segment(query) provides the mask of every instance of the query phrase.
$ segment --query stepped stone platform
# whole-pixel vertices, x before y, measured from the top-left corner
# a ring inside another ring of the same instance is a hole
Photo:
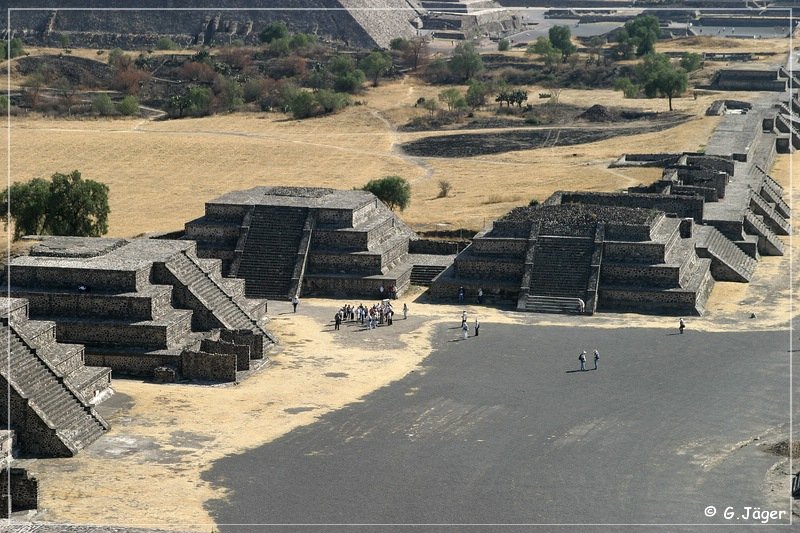
[[[457,257],[453,265],[433,280],[431,292],[434,297],[452,299],[461,286],[469,299],[481,288],[488,300],[516,300],[518,310],[591,314],[599,309],[682,314],[701,314],[714,283],[710,272],[711,260],[697,257],[691,235],[692,219],[669,218],[658,210],[604,205],[554,204],[515,209],[494,223],[492,228],[477,235],[470,246]]]
[[[187,223],[185,237],[196,241],[198,256],[220,260],[226,277],[244,279],[244,290],[247,297],[278,299],[287,299],[296,295],[357,296],[374,296],[380,294],[380,287],[387,289],[394,286],[399,294],[410,284],[412,265],[409,259],[409,242],[419,237],[372,194],[365,191],[291,187],[257,187],[249,190],[231,192],[207,203],[204,216]]]
[[[8,265],[9,295],[29,300],[30,316],[55,322],[54,336],[59,341],[86,345],[86,363],[95,366],[106,366],[121,374],[153,376],[219,381],[236,381],[238,371],[247,370],[249,365],[238,359],[234,349],[213,343],[207,351],[202,345],[204,340],[218,340],[221,335],[229,336],[223,343],[247,346],[248,359],[262,361],[274,340],[261,324],[267,308],[265,302],[244,298],[241,280],[224,280],[220,274],[221,261],[197,258],[195,242],[181,240],[115,239],[61,237],[42,237],[27,256],[17,257]]]
[[[14,430],[17,447],[23,455],[51,457],[72,456],[101,436],[110,427],[95,411],[89,400],[99,397],[110,386],[110,368],[84,368],[82,346],[56,342],[55,323],[29,320],[29,302],[19,298],[5,298],[0,305],[0,334],[9,344],[0,357],[0,382],[8,393],[0,396],[0,422],[6,427]]]

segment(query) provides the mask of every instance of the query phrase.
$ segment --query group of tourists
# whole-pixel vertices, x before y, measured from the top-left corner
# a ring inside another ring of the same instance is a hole
[[[465,340],[468,339],[469,335],[468,316],[466,310],[462,312],[461,319],[461,329],[463,333],[463,337]],[[480,322],[476,315],[474,323],[474,335],[475,337],[479,336]]]
[[[350,304],[346,304],[339,309],[334,317],[334,329],[339,330],[343,321],[356,322],[368,329],[375,329],[380,325],[392,325],[395,312],[390,300],[386,299],[370,307],[360,304],[357,307]],[[408,312],[408,306],[404,303],[402,308],[403,318],[407,320]]]
[[[580,370],[583,371],[587,370],[586,367],[586,362],[587,358],[586,357],[587,351],[582,351],[578,358],[580,365]],[[594,370],[598,370],[598,364],[600,357],[599,351],[596,348],[593,355],[594,357]]]

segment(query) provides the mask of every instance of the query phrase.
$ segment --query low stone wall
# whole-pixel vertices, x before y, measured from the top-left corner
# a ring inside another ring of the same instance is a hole
[[[702,198],[693,198],[639,194],[601,193],[581,192],[562,192],[561,197],[561,204],[567,204],[571,203],[600,205],[607,206],[616,206],[659,210],[668,213],[673,213],[682,218],[692,217],[697,222],[701,222],[703,217],[703,208],[704,202]]]
[[[250,330],[236,330],[222,329],[220,332],[220,341],[231,343],[238,345],[243,345],[248,347],[251,359],[262,359],[264,356],[269,343],[269,339]]]
[[[241,227],[238,223],[230,222],[222,222],[204,219],[190,222],[185,225],[185,233],[187,238],[198,241],[210,241],[224,246],[235,245],[239,237]]]
[[[409,242],[409,253],[417,254],[438,255],[453,255],[457,254],[466,248],[470,244],[469,241],[441,240],[431,239],[420,239]]]
[[[308,257],[306,274],[323,273],[328,272],[351,273],[365,275],[380,274],[382,265],[381,255],[375,254],[353,254],[325,253],[310,251]]]
[[[250,352],[250,347],[246,345],[241,345],[220,340],[203,339],[199,351],[211,354],[231,354],[236,356],[236,371],[242,371],[249,370]]]
[[[603,261],[633,263],[656,264],[664,262],[665,247],[665,243],[651,242],[629,243],[631,242],[614,242],[606,240],[603,246]]]
[[[84,293],[77,292],[71,293],[60,292],[54,293],[30,292],[24,289],[12,291],[16,297],[27,298],[35,315],[42,316],[68,316],[91,317],[122,319],[133,321],[150,320],[159,315],[159,310],[168,309],[170,304],[171,290],[159,291],[155,294],[144,296],[138,296],[133,293],[118,295],[88,292]]]
[[[180,356],[176,354],[162,354],[158,355],[148,354],[104,354],[86,353],[85,357],[86,365],[91,366],[103,366],[111,368],[115,375],[121,374],[126,375],[144,377],[152,377],[155,368],[163,366],[169,366],[180,368]]]
[[[647,266],[641,265],[604,263],[601,268],[600,279],[601,288],[603,284],[666,288],[678,287],[681,275],[681,267],[677,265],[661,266]]]
[[[456,258],[454,266],[456,275],[460,278],[477,278],[489,280],[496,280],[513,281],[519,284],[525,269],[524,261],[520,259],[512,261],[504,261],[498,258],[484,258],[469,254],[463,255]]]
[[[366,219],[370,210],[375,208],[371,206],[366,208],[362,207],[362,212],[359,220],[357,220],[356,214],[353,210],[347,209],[336,209],[326,208],[313,210],[318,225],[334,228],[345,228],[352,227],[359,222]],[[377,198],[375,201],[378,202]]]
[[[387,288],[393,284],[397,289],[398,294],[402,294],[410,282],[411,267],[395,277],[385,275],[361,278],[349,278],[341,276],[318,274],[306,275],[303,280],[302,294],[310,296],[328,296],[352,298],[368,298],[372,300],[377,300],[381,298],[380,287]]]
[[[705,202],[717,202],[719,199],[717,191],[715,188],[689,185],[672,185],[671,192],[676,195],[693,197],[694,196],[699,196],[703,198]]]
[[[527,239],[509,238],[478,238],[473,241],[469,249],[471,254],[478,255],[496,255],[509,256],[523,258],[527,252],[529,244]]]
[[[227,382],[236,381],[237,359],[237,354],[222,354],[188,351],[182,353],[180,357],[181,363],[181,373],[184,378],[208,381],[218,381]]]
[[[598,310],[605,310],[683,314],[686,315],[699,315],[702,311],[697,309],[697,293],[689,291],[656,291],[624,289],[613,289],[605,288],[601,285],[599,292]]]
[[[57,337],[60,342],[74,342],[91,345],[94,352],[100,350],[100,346],[118,346],[122,345],[135,346],[152,349],[163,349],[171,345],[172,341],[183,335],[190,328],[191,312],[182,317],[170,323],[154,324],[138,324],[132,325],[125,322],[113,323],[93,322],[73,322],[60,319],[57,325]]]
[[[131,270],[108,270],[89,268],[51,268],[46,266],[32,265],[17,265],[11,264],[9,268],[9,276],[15,286],[26,287],[39,287],[76,290],[80,285],[84,285],[96,292],[134,292],[149,279],[149,269]]]
[[[225,204],[205,203],[205,218],[212,220],[217,220],[223,222],[228,222],[238,224],[240,224],[244,217],[251,207],[250,205]]]

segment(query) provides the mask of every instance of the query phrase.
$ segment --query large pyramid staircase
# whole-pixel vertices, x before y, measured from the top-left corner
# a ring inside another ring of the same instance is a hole
[[[32,339],[18,331],[10,317],[4,315],[0,320],[0,336],[8,341],[8,348],[0,356],[0,375],[9,392],[0,402],[0,421],[17,432],[20,448],[26,454],[54,457],[75,455],[78,451],[99,438],[110,427],[94,410],[82,394],[70,386],[58,370],[51,365],[47,358],[41,356],[35,345],[47,345],[51,351],[59,347],[55,340],[55,325],[41,329],[37,339]],[[10,411],[10,421],[7,415]]]
[[[298,260],[299,250],[308,216],[308,208],[280,206],[266,206],[256,205],[249,223],[236,276],[245,280],[245,294],[252,298],[286,299],[291,296],[292,282]]]

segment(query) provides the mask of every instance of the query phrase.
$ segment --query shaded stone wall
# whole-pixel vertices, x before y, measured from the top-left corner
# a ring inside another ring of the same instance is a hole
[[[86,268],[54,268],[43,266],[23,266],[11,264],[9,268],[9,275],[15,286],[39,286],[55,288],[77,289],[79,285],[87,285],[94,291],[119,292],[134,292],[145,284],[149,277],[149,269],[131,270],[106,270]]]
[[[560,204],[575,203],[650,209],[655,209],[668,213],[672,213],[682,218],[692,217],[696,222],[701,222],[703,218],[703,210],[704,200],[700,198],[692,198],[639,194],[598,193],[584,192],[562,192]]]
[[[181,363],[180,367],[182,376],[188,379],[196,379],[227,382],[236,381],[237,359],[237,354],[224,354],[189,351],[187,350],[182,353],[180,357]]]
[[[23,468],[17,468],[13,467],[8,469],[4,468],[0,472],[0,517],[8,519],[9,499],[11,504],[11,511],[16,512],[28,510],[37,509],[38,505],[38,480],[34,477],[30,477],[27,471]]]
[[[17,442],[21,452],[35,456],[52,457],[71,457],[73,453],[55,434],[54,430],[44,422],[47,418],[45,414],[38,410],[34,412],[34,408],[28,403],[27,399],[21,397],[2,375],[0,377],[0,387],[9,394],[0,394],[0,424],[7,428],[12,426],[18,436]]]

